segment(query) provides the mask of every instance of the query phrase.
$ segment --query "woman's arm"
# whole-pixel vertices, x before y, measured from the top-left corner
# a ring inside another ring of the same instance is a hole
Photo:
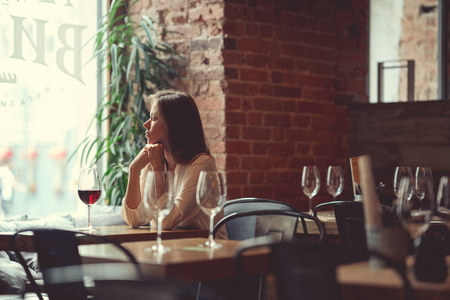
[[[146,212],[142,204],[142,195],[141,190],[143,190],[143,186],[142,182],[145,182],[145,176],[146,172],[151,166],[150,161],[154,161],[155,161],[154,157],[163,153],[161,147],[150,147],[154,145],[146,145],[139,153],[131,163],[128,180],[126,193],[122,203],[122,216],[129,225],[135,228],[150,222],[151,218],[150,214]],[[141,171],[144,170],[144,175],[141,179]],[[150,157],[154,158],[151,160]]]

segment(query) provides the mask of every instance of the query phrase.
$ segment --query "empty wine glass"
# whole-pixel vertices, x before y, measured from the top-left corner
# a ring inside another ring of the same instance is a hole
[[[318,166],[304,166],[303,168],[302,179],[301,186],[302,184],[302,190],[305,195],[308,196],[309,200],[309,214],[313,215],[312,206],[312,199],[318,192],[320,188],[320,178],[319,171],[317,167]]]
[[[415,187],[416,195],[420,201],[420,210],[430,210],[432,205],[433,191],[433,178],[431,168],[427,167],[417,167],[415,177]],[[429,201],[431,201],[430,205],[426,208],[423,200],[424,200],[426,196]]]
[[[449,178],[446,176],[442,176],[440,180],[440,182],[437,195],[437,208],[438,216],[442,219],[446,221],[450,221],[450,185]]]
[[[91,168],[84,168],[80,170],[78,181],[78,193],[79,197],[83,203],[87,205],[88,211],[88,223],[87,227],[78,229],[82,231],[87,231],[98,230],[101,228],[94,227],[91,225],[90,218],[90,210],[91,206],[97,202],[100,197],[101,193],[101,182],[98,170],[95,166]]]
[[[396,167],[393,184],[393,190],[394,194],[398,197],[398,192],[400,184],[402,178],[407,177],[411,182],[413,179],[413,175],[412,171],[410,167]],[[405,196],[407,196],[410,201],[414,193],[414,185],[410,184],[408,184],[408,189],[406,192]]]
[[[157,244],[145,250],[159,254],[169,252],[171,248],[163,246],[161,241],[162,221],[172,210],[174,205],[174,197],[173,176],[171,171],[148,171],[144,187],[143,203],[145,207],[151,214],[153,218],[157,220]]]
[[[329,193],[333,198],[333,202],[336,198],[336,197],[342,193],[344,185],[344,178],[343,171],[341,166],[330,166],[328,167],[327,176],[327,182],[326,180],[328,194]]]
[[[201,171],[199,177],[198,184],[197,182],[196,199],[197,203],[203,212],[210,216],[210,225],[209,240],[205,243],[198,246],[214,249],[219,248],[223,245],[216,242],[213,237],[214,218],[222,209],[225,203],[226,197],[225,175],[221,172],[213,171]]]
[[[424,225],[430,221],[431,217],[431,212],[420,211],[416,209],[411,196],[409,197],[410,186],[415,182],[406,177],[405,177],[400,181],[398,191],[397,204],[396,209],[397,215],[404,229],[408,231],[412,235],[410,236],[414,238],[420,235],[420,233]]]

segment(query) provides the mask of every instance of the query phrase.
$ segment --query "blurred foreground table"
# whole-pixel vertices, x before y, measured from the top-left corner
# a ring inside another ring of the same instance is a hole
[[[120,243],[140,241],[155,241],[157,236],[157,229],[155,228],[150,229],[147,225],[140,228],[134,229],[127,225],[119,225],[117,226],[106,226],[100,227],[100,230],[93,230],[90,232],[83,232],[86,233],[90,233],[96,235],[105,237]],[[199,237],[207,237],[209,232],[208,230],[197,230],[179,229],[177,230],[162,230],[162,239],[173,239]],[[0,251],[11,251],[10,241],[12,236],[14,235],[14,232],[0,232]],[[34,251],[31,235],[23,235],[18,239],[19,247],[22,251]],[[77,229],[68,229],[70,230],[77,231]]]
[[[387,300],[392,299],[404,299],[403,282],[397,273],[392,269],[385,268],[376,270],[369,268],[369,262],[361,262],[357,263],[342,265],[337,268],[337,278],[338,282],[341,287],[342,299],[366,299],[364,300],[379,299]],[[447,276],[447,280],[443,283],[435,283],[421,282],[416,280],[412,270],[414,261],[414,257],[408,257],[407,262],[407,274],[410,281],[411,285],[414,290],[417,300],[446,300],[450,299],[450,275]],[[446,256],[447,266],[450,266],[450,257]]]

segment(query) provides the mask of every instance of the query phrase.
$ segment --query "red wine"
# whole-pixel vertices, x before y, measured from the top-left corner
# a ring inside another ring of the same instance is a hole
[[[79,197],[82,201],[84,203],[87,205],[92,204],[90,205],[95,204],[100,197],[101,193],[101,190],[78,190],[78,193]]]

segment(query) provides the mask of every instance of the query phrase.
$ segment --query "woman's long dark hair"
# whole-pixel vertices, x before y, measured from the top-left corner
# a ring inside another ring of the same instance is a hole
[[[162,90],[150,95],[151,102],[157,101],[159,110],[166,123],[168,132],[168,136],[170,151],[174,160],[178,163],[183,164],[188,164],[197,154],[204,153],[210,154],[209,150],[206,144],[204,134],[202,123],[198,109],[193,98],[188,94],[180,91],[172,90]]]

